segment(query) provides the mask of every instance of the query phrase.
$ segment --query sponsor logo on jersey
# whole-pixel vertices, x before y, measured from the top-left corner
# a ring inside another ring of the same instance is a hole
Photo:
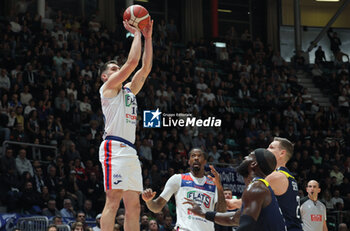
[[[133,105],[137,105],[136,98],[133,94],[126,94],[125,97],[125,106],[128,107],[132,106]]]
[[[313,214],[309,215],[311,216],[311,221],[316,222],[321,222],[322,220],[322,215],[318,214]]]
[[[132,120],[136,120],[137,116],[136,115],[126,114],[126,118],[128,118]]]
[[[122,180],[119,180],[112,182],[116,185],[120,183],[121,181],[122,183]]]
[[[122,178],[121,174],[113,174],[113,178]]]
[[[194,191],[191,191],[187,192],[187,198],[188,198],[200,203],[204,203],[202,204],[207,208],[209,208],[211,203],[211,197],[207,194],[202,192]]]

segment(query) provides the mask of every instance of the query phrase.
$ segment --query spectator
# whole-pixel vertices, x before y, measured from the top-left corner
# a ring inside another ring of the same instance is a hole
[[[156,220],[152,219],[150,220],[149,221],[149,227],[148,231],[158,231],[160,230],[158,224]]]
[[[335,190],[332,199],[331,197],[331,201],[333,205],[336,210],[342,210],[342,209],[344,206],[344,202],[342,198],[341,199],[339,190]]]
[[[114,226],[114,230],[112,231],[121,231],[122,228],[119,224],[115,224]]]
[[[79,222],[83,224],[84,231],[85,229],[86,231],[87,226],[88,227],[86,223],[86,216],[84,212],[82,211],[78,211],[76,214],[76,222]]]
[[[9,92],[11,85],[10,79],[7,74],[7,70],[3,68],[1,68],[0,71],[0,90],[2,93]]]
[[[18,155],[16,159],[16,167],[19,174],[20,175],[21,175],[25,172],[29,172],[31,176],[34,176],[33,168],[31,163],[30,162],[26,157],[26,150],[22,148],[22,149],[19,150]]]
[[[336,55],[340,50],[341,41],[336,32],[333,32],[332,28],[330,28],[329,30],[328,28],[327,34],[330,40],[330,48],[333,53],[334,57],[336,57]]]
[[[102,214],[101,213],[97,215],[96,218],[96,225],[97,226],[93,227],[93,231],[101,231],[100,222],[100,221]]]
[[[124,223],[125,217],[123,213],[120,213],[116,218],[116,220],[117,224],[119,224],[122,228],[124,225]]]
[[[327,61],[325,56],[325,52],[323,51],[321,46],[318,46],[318,48],[315,52],[315,64],[319,64],[318,65],[322,64]]]
[[[41,203],[40,194],[36,191],[34,189],[32,183],[28,181],[28,182],[25,183],[23,193],[21,197],[21,207],[22,207],[25,214],[40,214],[41,212],[41,208],[40,210]]]
[[[91,219],[95,218],[96,214],[96,213],[93,209],[93,204],[91,200],[87,199],[84,202],[83,212],[85,213],[86,219]]]
[[[340,223],[338,227],[338,231],[348,231],[348,229],[347,224],[343,223]]]
[[[148,231],[149,223],[149,219],[147,215],[142,215],[141,218],[140,227],[140,231]]]
[[[333,168],[331,172],[330,173],[330,177],[335,177],[336,179],[336,185],[339,186],[343,181],[344,175],[340,172],[338,167],[337,165],[333,165]]]
[[[71,230],[74,231],[84,231],[84,227],[83,223],[79,222],[74,222],[71,226]]]
[[[47,231],[58,231],[58,229],[56,225],[54,224],[52,224],[48,226]]]
[[[58,215],[58,216],[53,217],[53,224],[56,225],[62,225],[63,224],[62,219],[62,217]]]
[[[64,218],[65,217],[70,218],[74,218],[76,214],[76,213],[72,205],[72,203],[70,199],[64,199],[63,206],[63,207],[60,211],[60,212]]]
[[[7,148],[5,153],[1,158],[0,162],[1,166],[1,173],[7,173],[9,169],[17,170],[16,169],[16,162],[14,157],[13,156],[13,149],[9,148]]]
[[[52,217],[55,216],[53,217],[61,216],[61,215],[60,211],[56,208],[56,201],[54,199],[50,199],[48,202],[47,208],[44,208],[42,212],[43,215],[48,217]]]

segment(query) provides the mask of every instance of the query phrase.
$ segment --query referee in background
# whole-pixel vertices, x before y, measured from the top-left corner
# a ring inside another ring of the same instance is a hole
[[[306,189],[308,196],[301,199],[300,204],[300,212],[302,220],[302,227],[304,231],[328,231],[326,223],[326,208],[324,204],[318,200],[318,195],[321,190],[318,182],[314,180],[310,180],[307,185]]]

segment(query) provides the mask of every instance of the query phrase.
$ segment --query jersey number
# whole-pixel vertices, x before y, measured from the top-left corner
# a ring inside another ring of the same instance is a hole
[[[296,216],[299,220],[301,216],[300,215],[300,197],[298,196],[296,196],[296,200],[298,205],[296,209]]]

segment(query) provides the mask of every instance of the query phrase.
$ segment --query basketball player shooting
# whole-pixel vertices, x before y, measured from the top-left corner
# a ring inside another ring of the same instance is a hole
[[[115,217],[122,197],[125,208],[125,214],[124,231],[139,231],[140,227],[139,223],[140,207],[139,195],[143,189],[141,167],[134,144],[136,127],[137,109],[136,95],[141,89],[147,77],[151,70],[153,53],[152,42],[153,19],[142,31],[133,27],[125,20],[123,23],[126,30],[133,34],[134,37],[126,63],[120,68],[115,60],[106,62],[100,69],[100,75],[101,79],[104,83],[100,89],[100,93],[102,109],[105,121],[104,141],[101,143],[99,151],[99,159],[102,165],[104,178],[104,186],[106,193],[106,200],[101,219],[101,231],[112,231],[115,223]],[[141,54],[141,33],[145,38],[142,62],[142,67],[136,72],[131,81],[122,86],[138,65]]]

